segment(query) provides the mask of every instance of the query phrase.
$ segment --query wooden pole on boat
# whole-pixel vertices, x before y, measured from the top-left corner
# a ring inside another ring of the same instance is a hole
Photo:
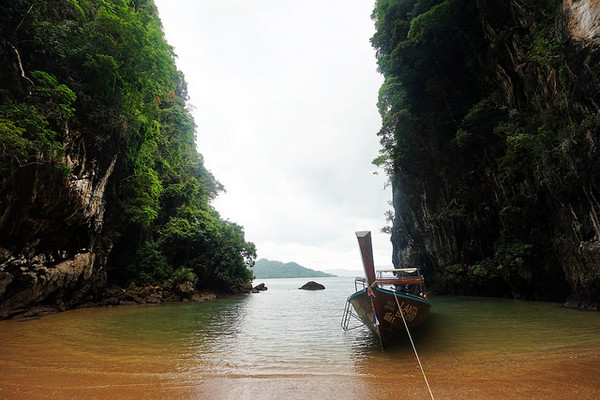
[[[369,286],[371,286],[376,280],[373,256],[371,236],[371,231],[357,231],[356,234],[358,240],[362,258],[365,275]]]

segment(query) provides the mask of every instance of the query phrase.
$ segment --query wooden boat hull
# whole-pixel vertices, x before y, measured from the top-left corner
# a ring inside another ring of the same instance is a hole
[[[406,324],[409,329],[416,329],[423,323],[428,316],[431,304],[423,298],[381,288],[375,286],[372,290],[366,289],[358,291],[349,297],[348,300],[352,305],[361,321],[380,338],[382,345],[385,347],[396,338],[402,335],[406,335],[406,330],[405,325],[402,319],[403,314],[406,320]],[[398,309],[398,303],[403,312]]]

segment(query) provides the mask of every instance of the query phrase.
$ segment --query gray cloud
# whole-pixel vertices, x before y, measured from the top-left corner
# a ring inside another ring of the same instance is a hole
[[[213,203],[222,216],[245,227],[247,239],[256,243],[259,256],[282,261],[294,261],[310,268],[361,268],[354,230],[374,230],[375,262],[380,265],[391,265],[391,247],[387,236],[376,233],[385,223],[384,213],[388,208],[389,190],[384,190],[384,174],[376,175],[371,160],[377,156],[380,121],[376,106],[378,91],[383,78],[376,72],[375,56],[369,42],[374,30],[370,17],[372,4],[361,0],[296,1],[286,0],[272,1],[222,0],[215,2],[188,0],[156,0],[168,42],[175,47],[178,66],[185,74],[196,124],[198,148],[204,157],[206,165],[225,186],[227,191]]]

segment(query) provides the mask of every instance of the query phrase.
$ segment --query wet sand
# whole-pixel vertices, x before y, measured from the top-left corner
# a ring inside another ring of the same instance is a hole
[[[0,399],[46,399],[50,398],[79,399],[170,399],[335,399],[339,398],[354,399],[429,399],[429,394],[416,362],[403,371],[389,371],[390,364],[365,366],[352,375],[309,375],[217,375],[208,371],[189,373],[167,357],[161,362],[148,364],[141,358],[133,357],[124,362],[98,356],[88,360],[83,353],[83,359],[75,360],[71,357],[67,360],[43,358],[1,363]],[[592,355],[570,356],[563,354],[537,356],[531,359],[477,360],[434,360],[433,365],[424,364],[434,397],[440,399],[600,399],[600,360],[597,354]]]

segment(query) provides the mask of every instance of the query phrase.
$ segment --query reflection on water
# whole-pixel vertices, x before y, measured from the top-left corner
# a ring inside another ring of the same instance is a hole
[[[491,356],[500,353],[510,353],[521,354],[532,352],[554,351],[571,348],[597,347],[600,343],[600,314],[567,309],[556,303],[530,302],[504,299],[478,298],[435,297],[435,310],[425,327],[414,335],[420,339],[422,351],[427,353],[470,352],[485,353]]]
[[[320,278],[327,289],[323,291],[297,290],[307,279],[264,280],[269,289],[263,293],[204,302],[75,310],[31,321],[0,321],[0,398],[45,398],[57,393],[64,397],[140,397],[161,398],[170,390],[185,398],[245,397],[259,388],[269,387],[273,396],[300,397],[304,389],[318,387],[324,397],[343,391],[347,398],[362,398],[366,389],[375,398],[387,398],[394,393],[416,398],[425,398],[427,394],[408,340],[400,341],[384,351],[366,327],[346,332],[339,327],[345,301],[353,288],[352,278]],[[600,396],[600,384],[596,382],[600,369],[600,314],[568,310],[557,304],[496,299],[435,297],[429,319],[413,336],[433,388],[445,398],[558,398],[567,393],[573,398],[591,398]],[[557,385],[559,372],[570,377],[567,383]],[[505,392],[508,384],[513,391]]]

